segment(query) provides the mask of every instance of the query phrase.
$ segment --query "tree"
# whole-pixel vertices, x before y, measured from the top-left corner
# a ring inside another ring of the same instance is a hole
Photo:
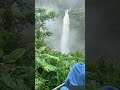
[[[47,47],[46,44],[45,40],[46,38],[47,37],[52,35],[52,33],[48,31],[47,27],[45,26],[45,22],[48,20],[53,19],[58,15],[54,12],[53,11],[49,12],[48,13],[45,9],[37,8],[36,7],[35,16],[35,24],[36,22],[35,30],[35,56],[36,54],[35,63],[36,61],[35,66],[36,71],[35,74],[35,89],[37,90],[41,89],[45,89],[45,80],[42,76],[41,78],[40,72],[44,69],[42,68],[46,68],[44,67],[49,65],[47,63],[49,62],[44,61],[43,63],[42,56],[43,58],[42,53],[45,52]],[[45,66],[43,67],[42,65],[44,64]],[[48,65],[45,65],[46,64]]]

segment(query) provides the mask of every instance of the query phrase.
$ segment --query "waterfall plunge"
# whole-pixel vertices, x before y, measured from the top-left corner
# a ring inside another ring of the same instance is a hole
[[[69,19],[69,13],[68,15],[69,10],[68,9],[65,11],[65,15],[63,19],[63,27],[61,39],[61,44],[60,42],[61,46],[60,44],[61,53],[65,54],[69,52],[69,47],[68,43],[69,37],[69,22],[70,24]]]

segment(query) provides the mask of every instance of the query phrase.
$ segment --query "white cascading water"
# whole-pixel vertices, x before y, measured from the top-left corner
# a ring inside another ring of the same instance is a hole
[[[67,10],[69,9],[65,10],[65,15],[63,19],[63,26],[61,40],[61,44],[60,42],[61,46],[60,44],[61,53],[65,54],[69,52],[69,47],[68,43],[69,37],[69,22],[70,24],[69,19],[69,13],[68,15],[69,10]]]

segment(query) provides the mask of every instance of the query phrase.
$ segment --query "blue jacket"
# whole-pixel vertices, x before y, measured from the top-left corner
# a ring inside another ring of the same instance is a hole
[[[83,90],[86,88],[82,87],[85,86],[85,64],[81,62],[77,63],[71,68],[71,69],[65,81],[65,84],[66,86],[64,86],[59,90],[70,90],[70,89],[66,87],[67,86],[71,86],[71,85],[75,86],[79,86],[84,88],[80,89],[72,89],[75,90]],[[116,88],[117,87],[109,86],[105,86],[97,89],[98,90],[120,90]]]
[[[71,68],[71,69],[65,81],[65,85],[70,85],[82,87],[85,86],[85,64],[81,62],[77,63]],[[71,90],[66,87],[63,87],[59,90]]]

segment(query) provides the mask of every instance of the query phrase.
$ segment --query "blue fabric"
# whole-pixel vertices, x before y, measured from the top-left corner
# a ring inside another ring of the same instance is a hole
[[[68,85],[81,86],[85,86],[85,64],[81,62],[77,63],[71,68],[71,69],[65,81],[65,84]],[[109,86],[106,86],[102,87],[96,90],[120,90],[116,88],[117,87]],[[71,90],[65,86],[64,86],[59,90]]]
[[[71,90],[65,86],[63,86],[63,88],[62,86],[60,90]]]
[[[65,84],[70,85],[78,86],[82,86],[85,85],[85,64],[81,62],[77,63],[71,68],[71,69],[65,81]]]
[[[77,63],[71,68],[71,69],[65,81],[65,84],[68,85],[80,86],[84,86],[85,84],[85,64],[81,62]],[[65,87],[67,88],[63,87],[59,90],[69,90],[67,87]]]

